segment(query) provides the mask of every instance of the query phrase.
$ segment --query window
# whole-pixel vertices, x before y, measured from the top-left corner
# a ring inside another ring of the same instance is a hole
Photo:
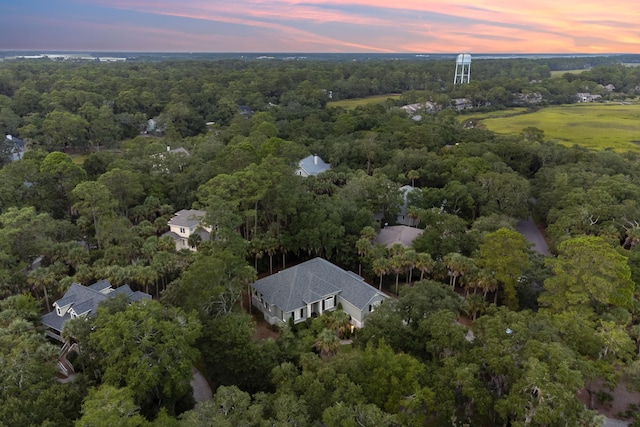
[[[186,233],[185,228],[181,227],[180,229],[180,233],[184,234]]]
[[[330,309],[334,307],[334,297],[330,297],[324,300],[324,309]]]

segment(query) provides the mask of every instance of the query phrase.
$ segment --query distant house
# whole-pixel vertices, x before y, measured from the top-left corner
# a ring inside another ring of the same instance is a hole
[[[132,291],[130,287],[126,285],[113,289],[108,280],[104,279],[87,287],[77,283],[73,283],[62,298],[54,302],[53,306],[55,310],[41,317],[41,323],[46,327],[45,335],[64,343],[62,332],[65,324],[69,319],[85,316],[91,316],[95,315],[99,303],[109,298],[122,294],[126,295],[129,301],[133,302],[145,299],[151,299],[151,295],[138,291]]]
[[[262,312],[266,321],[271,324],[282,324],[292,319],[295,324],[320,315],[326,311],[334,311],[340,304],[343,310],[350,315],[352,325],[359,328],[363,326],[368,315],[388,297],[365,282],[363,278],[352,272],[348,272],[321,258],[316,258],[256,281],[252,286],[252,304]]]
[[[321,173],[326,171],[331,170],[331,165],[325,162],[317,155],[310,155],[301,160],[300,160],[296,174],[303,177],[316,176]]]
[[[584,93],[578,93],[576,94],[577,100],[577,102],[593,102],[601,98],[601,95],[596,94]]]
[[[428,102],[410,104],[400,107],[400,109],[407,113],[411,118],[417,117],[421,117],[421,113],[434,113],[439,110],[438,106],[434,102],[426,101]]]
[[[170,164],[169,160],[172,158],[177,159],[177,166],[182,170],[186,163],[186,158],[190,157],[189,151],[182,147],[172,149],[168,144],[166,147],[166,152],[162,152],[151,155],[153,162],[153,168],[160,171],[167,172],[167,174],[170,170],[169,165]]]
[[[254,115],[254,111],[250,106],[246,105],[240,105],[239,108],[239,114],[244,117],[246,118],[250,118]]]
[[[473,104],[470,99],[464,98],[454,98],[456,99],[452,99],[452,104],[453,108],[457,111],[460,111],[473,108]]]
[[[381,229],[374,241],[389,248],[396,244],[399,244],[405,247],[410,247],[413,241],[424,232],[424,230],[404,225],[399,225],[395,226],[388,226]]]
[[[175,213],[174,217],[167,222],[171,230],[162,235],[171,237],[174,241],[176,246],[176,250],[185,249],[196,251],[197,249],[189,244],[189,237],[194,234],[199,235],[202,241],[206,241],[210,240],[211,227],[203,224],[202,222],[206,214],[204,210],[181,210]]]
[[[604,89],[608,91],[608,92],[612,92],[615,91],[616,88],[615,87],[613,84],[608,84],[604,86]]]
[[[533,92],[531,93],[519,93],[515,94],[514,104],[520,105],[527,104],[537,104],[543,102],[543,97],[541,93],[537,92]]]
[[[8,154],[8,158],[10,161],[14,161],[22,159],[26,151],[26,145],[25,141],[14,136],[10,135],[6,135],[5,137],[3,150]]]

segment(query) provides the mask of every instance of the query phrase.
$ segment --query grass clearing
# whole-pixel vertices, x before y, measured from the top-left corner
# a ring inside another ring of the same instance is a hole
[[[618,152],[632,151],[640,153],[640,105],[636,104],[582,104],[546,107],[535,112],[499,118],[488,118],[481,121],[488,129],[499,134],[519,134],[524,128],[532,126],[544,130],[546,139],[555,140],[562,144],[569,146],[576,144],[587,148],[600,150],[609,149]]]
[[[396,99],[400,97],[400,94],[390,94],[386,95],[379,95],[363,98],[348,99],[328,102],[327,107],[341,107],[348,110],[353,109],[359,106],[363,106],[368,105],[374,103],[382,103],[388,99]]]
[[[588,70],[582,69],[575,69],[573,70],[562,70],[550,71],[551,77],[553,78],[557,78],[561,77],[565,74],[567,73],[572,74],[579,74]]]

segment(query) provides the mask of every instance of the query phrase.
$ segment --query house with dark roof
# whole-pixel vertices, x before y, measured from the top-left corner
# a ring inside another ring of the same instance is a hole
[[[151,299],[151,295],[138,291],[134,291],[127,285],[113,289],[109,281],[104,279],[87,287],[77,283],[73,283],[62,298],[54,302],[53,306],[55,310],[41,317],[41,323],[46,327],[45,335],[57,340],[63,343],[62,332],[65,324],[69,319],[85,316],[91,316],[95,315],[99,303],[107,299],[118,295],[123,294],[128,298],[129,302],[133,302],[145,299]]]
[[[189,241],[189,237],[194,234],[200,235],[200,241],[206,241],[210,240],[211,227],[203,224],[203,220],[206,214],[204,210],[186,209],[175,213],[174,217],[168,221],[169,231],[163,234],[163,236],[170,236],[174,241],[176,246],[176,250],[185,249],[196,251],[196,247],[190,245]]]
[[[280,324],[288,322],[291,317],[296,324],[320,315],[326,311],[334,311],[340,304],[344,312],[350,315],[352,325],[359,328],[363,326],[368,315],[388,297],[374,287],[366,283],[363,278],[352,272],[343,269],[321,258],[315,258],[256,281],[251,287],[252,304],[262,312],[266,321],[271,324]]]
[[[303,177],[316,176],[321,173],[326,171],[331,170],[331,165],[325,162],[317,155],[310,155],[301,160],[300,160],[296,174]]]

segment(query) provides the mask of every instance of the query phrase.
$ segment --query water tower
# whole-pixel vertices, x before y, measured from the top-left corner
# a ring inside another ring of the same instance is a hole
[[[471,55],[467,53],[463,53],[458,55],[456,61],[456,66],[454,80],[454,85],[468,83],[470,82],[470,73],[471,59]]]

